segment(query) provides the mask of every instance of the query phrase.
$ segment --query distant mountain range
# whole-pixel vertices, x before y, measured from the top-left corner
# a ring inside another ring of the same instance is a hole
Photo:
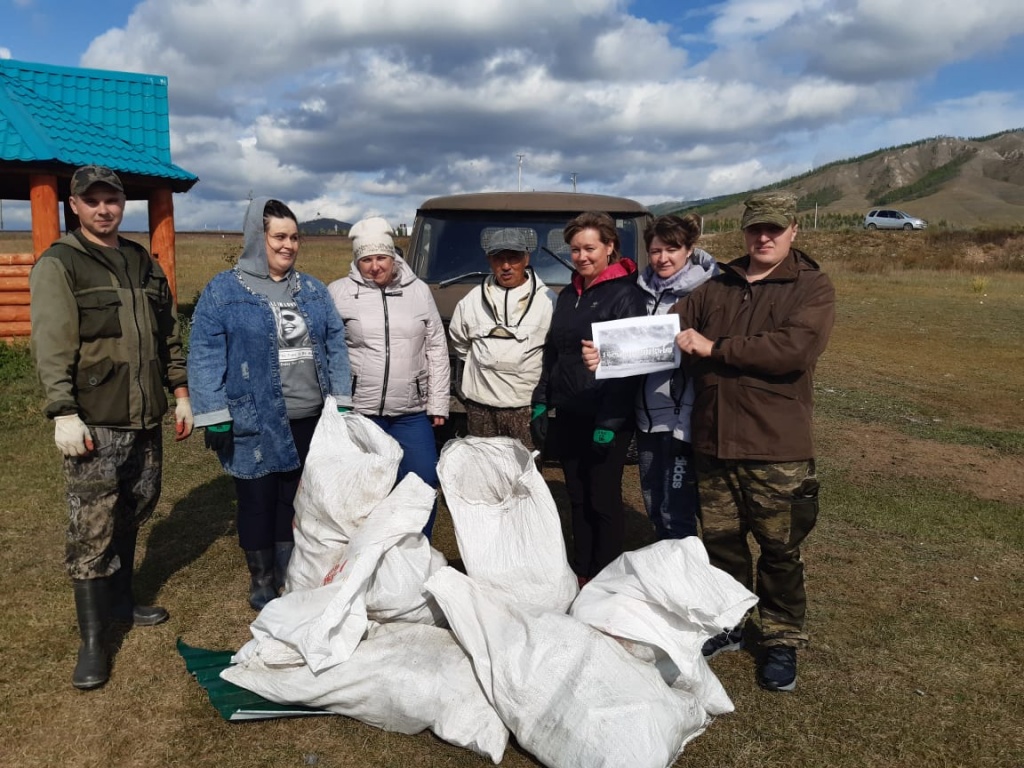
[[[299,230],[301,235],[319,235],[334,234],[345,235],[353,225],[350,223],[330,218],[321,218],[313,220],[299,223]]]
[[[1024,225],[1024,129],[1015,129],[984,137],[968,139],[942,136],[879,150],[854,158],[830,163],[807,173],[762,188],[786,188],[798,194],[800,212],[824,215],[861,216],[872,207],[891,207],[901,209],[934,223],[943,222],[953,227],[1002,226]],[[649,207],[656,214],[693,211],[709,218],[738,218],[742,212],[742,202],[750,192],[697,201],[670,201]]]

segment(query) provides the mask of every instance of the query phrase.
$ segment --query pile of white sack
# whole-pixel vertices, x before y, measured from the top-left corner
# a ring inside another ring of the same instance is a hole
[[[508,438],[466,438],[448,442],[437,469],[466,573],[452,569],[422,534],[436,494],[414,474],[394,486],[402,449],[370,420],[353,413],[339,414],[329,398],[307,459],[296,501],[295,546],[284,595],[268,604],[251,626],[253,639],[240,649],[221,677],[275,702],[322,708],[395,732],[413,734],[428,728],[441,738],[500,762],[511,732],[522,746],[551,768],[663,768],[672,764],[687,742],[704,731],[713,716],[730,712],[734,705],[699,651],[705,639],[737,624],[757,598],[710,563],[697,538],[661,542],[621,556],[580,591],[567,561],[557,508],[529,450]]]

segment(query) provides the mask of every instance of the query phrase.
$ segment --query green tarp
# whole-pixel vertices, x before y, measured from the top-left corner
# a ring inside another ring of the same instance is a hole
[[[286,717],[332,714],[326,711],[297,705],[284,705],[275,703],[220,678],[220,672],[229,666],[233,651],[213,651],[190,646],[178,638],[177,649],[184,661],[188,672],[193,675],[201,687],[206,691],[211,703],[224,719],[230,721],[269,719]]]

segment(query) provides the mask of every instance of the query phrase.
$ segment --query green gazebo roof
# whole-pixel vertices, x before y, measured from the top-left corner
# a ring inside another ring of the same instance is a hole
[[[0,59],[0,197],[28,199],[27,173],[50,172],[59,175],[63,196],[71,173],[80,165],[95,163],[109,166],[121,175],[130,197],[143,195],[143,191],[160,185],[181,193],[192,187],[199,178],[171,162],[167,88],[166,76],[56,66]]]

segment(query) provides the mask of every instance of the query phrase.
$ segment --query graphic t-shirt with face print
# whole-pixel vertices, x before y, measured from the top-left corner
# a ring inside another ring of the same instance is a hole
[[[312,344],[305,320],[294,302],[270,302],[277,329],[279,365],[282,388],[289,418],[294,419],[318,415],[323,408],[323,400],[317,377],[314,361]]]

